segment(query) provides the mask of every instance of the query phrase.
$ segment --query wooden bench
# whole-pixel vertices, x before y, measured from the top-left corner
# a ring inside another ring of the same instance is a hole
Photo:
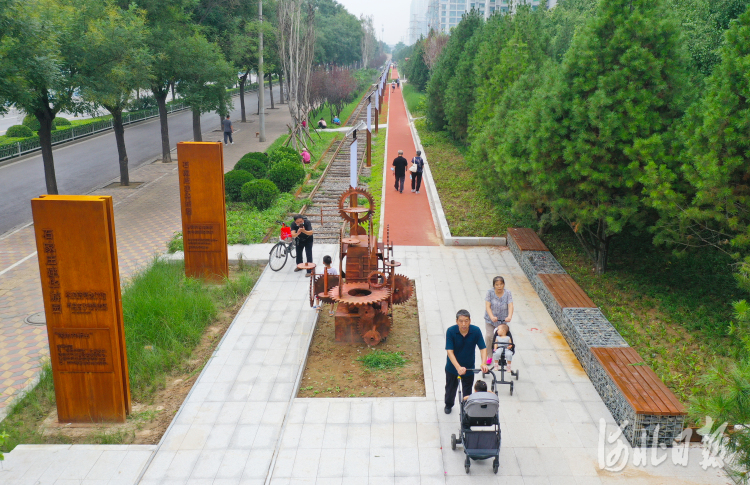
[[[633,446],[653,446],[655,437],[657,444],[663,443],[669,447],[674,439],[679,436],[683,429],[686,408],[666,386],[632,347],[609,347],[607,348],[591,348],[592,353],[600,366],[601,374],[592,376],[592,382],[604,399],[618,424],[629,423],[624,428],[623,434]]]
[[[569,274],[539,274],[538,277],[545,286],[557,303],[560,308],[597,308],[594,303]]]
[[[546,246],[532,229],[524,228],[508,228],[507,237],[507,243],[519,263],[522,258],[522,252],[527,251],[550,251]]]

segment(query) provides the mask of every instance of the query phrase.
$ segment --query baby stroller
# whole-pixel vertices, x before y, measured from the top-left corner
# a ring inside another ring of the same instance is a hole
[[[465,455],[465,470],[468,475],[470,468],[470,459],[481,460],[493,458],[493,472],[497,474],[499,467],[499,454],[501,442],[501,434],[499,416],[499,400],[496,388],[497,381],[494,372],[490,371],[493,379],[490,392],[476,392],[467,401],[463,400],[461,384],[459,387],[460,419],[460,430],[458,438],[455,434],[451,435],[451,449],[456,450],[456,444],[463,444]],[[488,430],[471,430],[472,426],[492,427]],[[477,374],[482,371],[475,369],[466,369]]]
[[[500,356],[497,360],[497,364],[501,375],[500,380],[496,381],[497,384],[506,384],[510,386],[510,395],[513,396],[514,384],[511,380],[505,380],[505,375],[507,363],[505,351],[509,349],[515,353],[516,348],[515,344],[504,344],[500,343],[496,352],[500,352]],[[511,377],[515,377],[517,381],[519,377],[519,370],[510,371]],[[508,335],[512,341],[512,335],[509,330]],[[493,381],[493,389],[494,391],[495,381]],[[483,374],[484,377],[487,374]]]

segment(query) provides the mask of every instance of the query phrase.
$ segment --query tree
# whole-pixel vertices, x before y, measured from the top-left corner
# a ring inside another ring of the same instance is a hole
[[[444,106],[446,127],[454,139],[465,143],[468,137],[469,119],[475,108],[476,82],[474,71],[475,54],[482,39],[482,25],[476,29],[474,33],[465,46],[464,54],[460,58],[453,75],[450,79],[445,94]]]
[[[428,83],[430,74],[427,65],[424,60],[424,49],[425,39],[420,37],[420,40],[415,43],[414,49],[406,64],[405,74],[410,84],[414,85],[417,90],[424,91]]]
[[[325,96],[330,111],[331,119],[335,116],[339,116],[345,105],[352,100],[357,88],[357,82],[350,70],[336,70],[329,73],[325,84]]]
[[[363,33],[361,42],[362,66],[366,68],[369,66],[370,62],[375,56],[378,46],[372,15],[368,16],[362,15],[360,18],[361,28]]]
[[[469,13],[464,15],[461,22],[451,31],[450,37],[441,54],[435,64],[427,88],[427,96],[430,101],[427,105],[427,118],[432,129],[443,130],[446,125],[445,106],[449,83],[454,76],[459,62],[462,58],[474,58],[465,49],[468,41],[483,24],[483,17],[473,8]],[[457,83],[467,82],[467,79],[460,79]]]
[[[101,16],[90,22],[87,31],[83,37],[83,52],[80,73],[83,95],[85,99],[108,110],[111,114],[118,153],[121,185],[129,186],[128,160],[124,136],[123,113],[134,92],[150,82],[150,69],[152,58],[145,41],[147,35],[142,11],[132,5],[125,11],[112,4],[101,3]]]
[[[556,100],[548,100],[536,127],[545,137],[527,141],[542,147],[558,147],[547,153],[534,153],[539,170],[537,174],[529,174],[532,190],[549,200],[550,218],[563,220],[569,225],[594,263],[597,274],[605,273],[610,241],[629,224],[643,224],[646,211],[641,180],[644,168],[651,163],[669,163],[669,149],[673,126],[683,115],[685,107],[686,60],[679,46],[679,31],[661,2],[650,0],[612,0],[599,4],[597,14],[575,37],[564,59],[559,80],[552,91]]]
[[[72,98],[78,83],[81,46],[81,33],[85,31],[85,21],[88,5],[84,0],[65,2],[54,0],[28,0],[9,5],[5,4],[11,16],[24,21],[4,21],[9,29],[2,33],[2,56],[0,60],[0,72],[11,74],[0,82],[0,98],[23,111],[36,117],[40,124],[38,133],[41,147],[47,193],[58,194],[51,141],[52,121],[60,111],[79,111],[83,108],[80,100]]]
[[[195,141],[202,141],[202,133],[200,117],[202,113],[213,111],[223,114],[228,113],[231,100],[226,88],[234,83],[236,78],[236,68],[226,61],[218,45],[210,42],[201,35],[197,34],[182,40],[182,48],[183,56],[179,58],[177,90],[191,108],[193,116],[193,133]]]
[[[319,64],[331,64],[339,66],[347,66],[353,64],[362,58],[362,45],[363,30],[359,19],[350,13],[340,4],[332,0],[315,0],[316,11],[315,16],[316,45],[314,63]]]
[[[289,109],[294,125],[292,129],[292,144],[296,148],[298,141],[304,144],[303,135],[307,136],[306,130],[302,128],[301,122],[306,120],[311,106],[309,93],[312,62],[314,53],[315,35],[314,24],[315,12],[311,4],[304,4],[303,0],[280,0],[278,4],[278,38],[281,63],[283,67],[289,90]]]
[[[740,283],[750,289],[750,258],[750,191],[748,183],[748,167],[750,163],[750,109],[750,12],[749,8],[726,32],[724,45],[721,50],[721,62],[706,81],[706,93],[701,101],[690,114],[689,120],[683,128],[686,149],[681,158],[687,161],[679,167],[658,166],[654,163],[650,164],[644,178],[651,205],[661,212],[656,226],[655,242],[673,244],[684,249],[701,245],[709,245],[732,255],[743,263],[738,266]]]
[[[424,61],[430,71],[433,69],[437,61],[448,42],[449,36],[446,34],[435,30],[431,30],[423,45],[423,53]]]

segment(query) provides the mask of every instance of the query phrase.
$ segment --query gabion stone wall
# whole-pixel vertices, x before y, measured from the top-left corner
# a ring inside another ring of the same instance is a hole
[[[684,426],[684,416],[663,416],[636,414],[634,408],[630,405],[622,392],[592,353],[591,349],[601,347],[630,347],[598,308],[561,308],[538,276],[540,274],[566,274],[565,270],[548,251],[522,251],[508,232],[507,244],[569,345],[618,424],[623,427],[623,436],[635,447],[653,447],[656,434],[656,444],[672,445],[674,440],[680,437]]]

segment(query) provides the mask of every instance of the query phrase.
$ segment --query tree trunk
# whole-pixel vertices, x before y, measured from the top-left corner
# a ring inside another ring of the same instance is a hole
[[[273,90],[272,83],[272,74],[269,74],[269,89],[270,93],[271,109],[275,109],[274,104]]]
[[[152,90],[157,103],[160,117],[160,123],[162,143],[162,163],[171,163],[171,159],[167,113],[166,104],[166,99],[168,94],[168,90],[164,88],[163,92],[159,92]]]
[[[126,149],[124,134],[124,127],[122,119],[122,108],[116,109],[104,107],[112,114],[113,124],[113,128],[115,136],[119,162],[120,176],[120,186],[129,186],[129,178],[128,159]]]
[[[194,140],[196,142],[200,142],[202,141],[200,116],[201,116],[200,110],[196,109],[197,108],[192,108],[192,124]]]
[[[38,132],[41,147],[43,162],[45,176],[46,188],[48,194],[57,195],[58,193],[52,148],[51,135],[52,120],[54,119],[54,114],[48,109],[34,113],[40,124],[40,128]]]
[[[279,79],[280,97],[279,104],[283,104],[285,103],[284,94],[284,90],[283,73],[279,73]]]
[[[243,76],[240,77],[239,84],[240,97],[241,111],[241,120],[243,123],[247,121],[246,118],[245,104],[244,95],[245,83],[248,75],[247,71]]]

